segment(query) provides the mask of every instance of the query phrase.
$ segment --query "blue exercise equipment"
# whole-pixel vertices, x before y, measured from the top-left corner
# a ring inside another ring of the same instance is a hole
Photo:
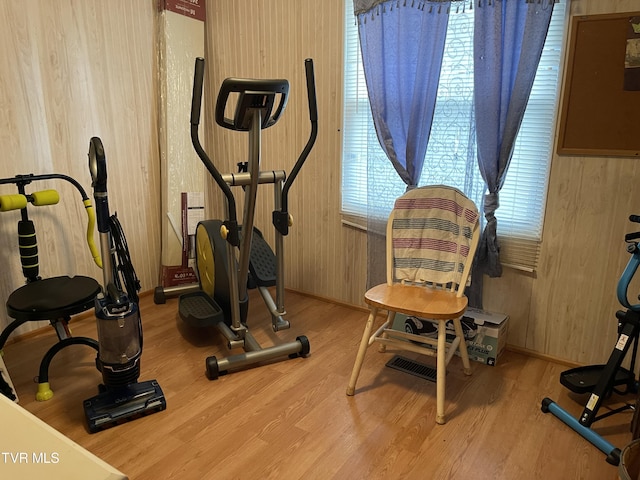
[[[562,385],[579,394],[590,393],[589,398],[579,418],[574,417],[548,397],[543,399],[541,408],[544,413],[551,413],[596,447],[606,455],[607,462],[613,465],[618,465],[620,461],[620,450],[590,428],[593,423],[614,414],[635,408],[628,404],[599,415],[598,413],[603,401],[614,392],[623,395],[630,393],[637,393],[638,387],[634,371],[640,330],[640,304],[632,304],[628,299],[628,288],[640,264],[640,250],[638,243],[640,232],[626,234],[627,250],[631,255],[617,286],[617,300],[627,311],[616,311],[618,322],[618,339],[606,365],[592,365],[579,367],[562,372],[560,379]],[[629,370],[621,366],[630,348],[632,352]],[[630,215],[629,221],[640,224],[640,216]],[[622,385],[625,390],[619,390]]]

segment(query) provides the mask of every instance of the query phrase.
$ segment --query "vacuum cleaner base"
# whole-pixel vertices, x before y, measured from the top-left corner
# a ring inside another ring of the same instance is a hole
[[[151,380],[132,384],[114,389],[109,389],[83,402],[88,428],[91,434],[140,417],[152,414],[166,409],[166,401],[161,388],[156,380]]]

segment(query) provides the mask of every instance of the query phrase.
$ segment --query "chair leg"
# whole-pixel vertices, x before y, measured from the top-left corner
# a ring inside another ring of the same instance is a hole
[[[386,323],[387,327],[384,328],[392,328],[395,320],[396,314],[396,312],[392,311],[388,311],[388,313]],[[378,347],[378,352],[382,353],[386,352],[386,344],[382,343],[380,343]],[[380,336],[380,338],[388,338],[388,334],[384,331]]]
[[[441,424],[446,424],[445,411],[445,397],[446,375],[446,321],[438,321],[438,330],[436,376],[436,390],[437,388],[436,397],[437,410],[436,417],[436,423]]]
[[[459,345],[459,349],[461,357],[463,364],[463,370],[465,375],[471,375],[471,369],[470,362],[467,349],[466,342],[462,328],[460,318],[458,318],[453,320],[454,327],[456,334],[461,340]]]
[[[360,372],[369,343],[369,338],[373,328],[373,323],[377,314],[378,310],[376,307],[371,307],[368,319],[364,331],[359,348],[348,386],[347,389],[346,394],[350,396],[354,395],[356,383]]]
[[[5,328],[0,335],[0,352],[3,349],[5,344],[12,332],[29,320],[22,320],[14,320],[7,326]]]

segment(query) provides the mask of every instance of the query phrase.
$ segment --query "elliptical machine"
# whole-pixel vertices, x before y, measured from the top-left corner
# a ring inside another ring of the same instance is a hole
[[[222,358],[210,355],[205,361],[206,373],[210,380],[218,379],[219,375],[267,361],[308,356],[311,347],[306,336],[298,336],[295,341],[269,347],[262,347],[249,331],[246,322],[248,307],[248,288],[257,288],[271,314],[273,332],[289,328],[290,324],[284,318],[284,270],[283,237],[288,234],[293,221],[288,211],[288,192],[314,145],[317,135],[317,111],[313,63],[311,59],[305,60],[305,69],[311,129],[310,136],[289,177],[282,171],[260,171],[261,131],[276,124],[283,113],[287,102],[289,87],[288,81],[283,79],[264,80],[228,78],[223,81],[216,101],[215,117],[217,124],[224,128],[249,134],[248,162],[239,163],[240,173],[222,175],[217,169],[201,145],[198,134],[202,97],[205,61],[197,57],[195,64],[191,117],[191,136],[194,149],[226,198],[226,220],[201,220],[196,229],[196,264],[199,281],[196,289],[192,286],[157,288],[154,297],[155,303],[164,303],[166,296],[179,293],[179,315],[186,324],[195,327],[215,326],[227,340],[229,349],[242,348],[245,352]],[[253,223],[258,184],[274,184],[274,207],[272,222],[275,228],[275,254]],[[240,186],[244,191],[243,225],[238,224],[235,199],[231,186]],[[236,99],[234,118],[224,117],[229,98]],[[276,286],[276,300],[272,298],[268,288]]]
[[[95,311],[99,344],[96,365],[103,378],[103,385],[99,386],[99,394],[84,401],[84,409],[89,431],[93,433],[142,416],[164,410],[167,402],[157,380],[138,382],[143,341],[141,320],[138,305],[138,295],[140,285],[131,261],[125,236],[116,215],[110,216],[108,203],[106,158],[100,138],[94,137],[90,139],[89,154],[89,168],[91,173],[100,243],[104,287],[95,300]]]
[[[561,384],[573,392],[579,394],[590,393],[589,398],[579,418],[575,418],[548,397],[543,399],[541,409],[544,413],[551,413],[561,421],[566,424],[605,454],[607,462],[613,465],[619,465],[621,451],[590,428],[593,423],[614,414],[635,408],[629,403],[600,415],[598,413],[603,401],[614,392],[621,395],[638,392],[638,387],[635,372],[635,364],[640,332],[640,304],[631,304],[628,299],[628,291],[629,285],[640,264],[640,249],[638,243],[640,232],[625,234],[627,249],[631,256],[619,280],[616,291],[618,301],[627,311],[616,311],[618,322],[618,338],[607,363],[603,365],[591,365],[575,368],[562,372],[560,378]],[[629,370],[621,366],[630,348],[632,352]],[[632,215],[628,218],[631,222],[640,223],[640,216]]]

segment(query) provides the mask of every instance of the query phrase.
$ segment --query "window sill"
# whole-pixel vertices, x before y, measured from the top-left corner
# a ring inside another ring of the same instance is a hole
[[[504,236],[499,237],[501,248],[501,263],[503,267],[512,269],[530,274],[535,274],[537,266],[541,244],[541,241]],[[367,218],[360,215],[348,213],[341,211],[341,222],[345,226],[367,232]]]
[[[367,231],[367,221],[366,217],[359,215],[347,213],[341,211],[341,222],[343,225],[361,230],[365,232]]]

